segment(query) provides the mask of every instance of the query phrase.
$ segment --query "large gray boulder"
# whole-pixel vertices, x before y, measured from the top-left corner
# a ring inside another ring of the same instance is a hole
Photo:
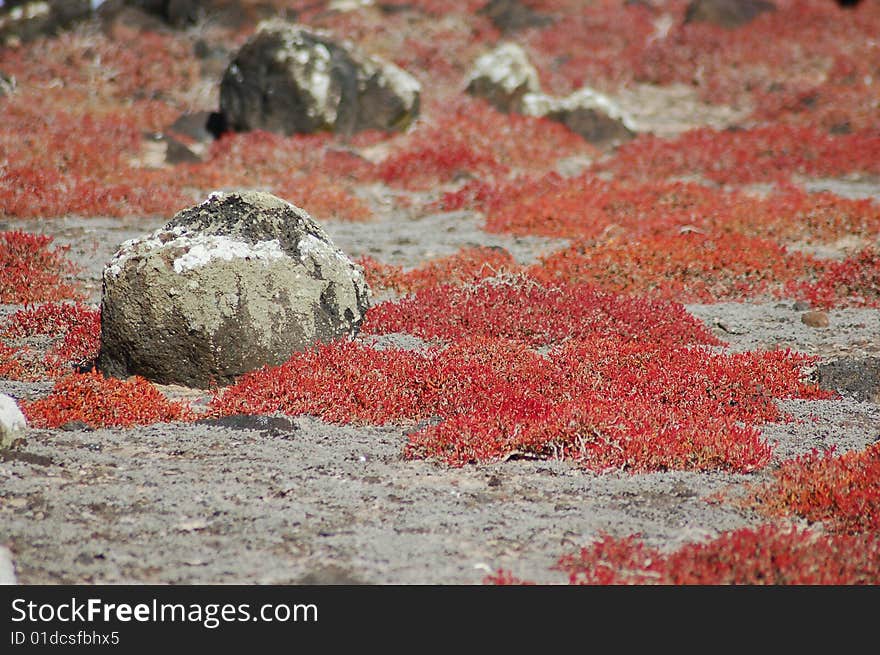
[[[418,81],[395,65],[339,45],[326,36],[289,22],[274,20],[261,23],[256,33],[237,52],[223,76],[220,91],[220,110],[230,128],[237,131],[261,129],[286,134],[328,131],[349,134],[368,129],[391,131],[405,128],[418,116],[421,90]]]
[[[214,193],[205,202],[177,213],[172,220],[149,236],[125,242],[104,269],[99,370],[108,375],[122,378],[136,373],[156,382],[202,388],[229,383],[242,374],[265,365],[281,364],[296,351],[357,332],[369,305],[370,292],[361,268],[334,246],[328,234],[306,212],[270,194],[258,192]]]
[[[57,34],[77,22],[89,18],[92,14],[91,0],[8,0],[0,6],[0,46],[13,44],[32,40],[41,36]]]
[[[502,112],[519,111],[523,97],[527,94],[540,92],[540,83],[538,74],[525,52],[519,45],[512,43],[504,43],[476,60],[466,82],[466,91],[473,96],[483,98]]]

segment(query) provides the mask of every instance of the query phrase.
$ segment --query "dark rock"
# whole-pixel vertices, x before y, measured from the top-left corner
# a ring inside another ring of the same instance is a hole
[[[256,34],[248,40],[236,54],[223,77],[220,90],[220,109],[232,130],[241,131],[260,129],[286,134],[331,131],[349,135],[367,129],[392,131],[406,128],[419,113],[420,87],[416,80],[394,65],[340,46],[326,37],[285,21],[272,21],[263,24]]]
[[[854,398],[860,401],[880,402],[880,357],[867,357],[859,359],[842,359],[817,365],[817,372],[818,383],[821,388],[839,393],[844,396]]]
[[[553,23],[553,18],[535,11],[520,0],[492,0],[476,12],[479,14],[488,17],[496,28],[502,32],[507,33],[533,27],[543,27]]]
[[[593,144],[602,147],[612,147],[634,138],[636,133],[634,121],[607,96],[585,87],[564,98],[556,98],[541,94],[527,94],[523,99],[523,113],[535,116],[542,116],[561,123]]]
[[[204,203],[184,210],[151,235],[124,243],[104,270],[101,325],[101,346],[97,367],[107,375],[124,378],[136,374],[156,382],[202,388],[229,383],[245,372],[286,361],[292,353],[319,343],[356,334],[368,308],[370,295],[362,270],[333,245],[328,235],[306,212],[270,194],[257,192],[213,193]]]
[[[694,0],[687,6],[684,23],[705,22],[729,29],[737,28],[750,22],[760,14],[770,11],[775,11],[776,7],[773,3],[765,0]]]
[[[78,22],[89,18],[92,14],[91,0],[41,0],[41,1],[6,3],[0,8],[0,45],[11,45],[32,40],[41,36],[56,35]]]

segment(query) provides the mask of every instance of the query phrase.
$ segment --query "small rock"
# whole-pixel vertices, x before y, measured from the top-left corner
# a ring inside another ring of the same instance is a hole
[[[7,547],[0,546],[0,585],[6,586],[17,584],[16,574],[11,551]]]
[[[488,17],[496,28],[502,32],[507,33],[532,27],[541,27],[551,24],[554,20],[549,16],[541,14],[524,4],[519,0],[492,0],[477,11],[478,14]]]
[[[770,11],[775,11],[776,7],[773,3],[762,0],[694,0],[687,6],[684,23],[705,22],[729,29],[733,29],[749,23],[760,14]]]
[[[794,311],[803,312],[810,311],[811,307],[810,303],[805,301],[796,301],[793,305]]]
[[[822,311],[809,311],[801,314],[801,321],[807,326],[815,328],[824,328],[829,327],[830,323],[827,313]]]
[[[613,146],[634,138],[637,129],[634,120],[628,115],[610,98],[592,89],[585,87],[564,98],[557,98],[541,93],[531,93],[524,96],[522,102],[522,110],[524,114],[544,117],[562,123],[589,142],[599,146]]]
[[[22,438],[27,427],[27,421],[14,399],[6,394],[0,394],[0,450],[11,447],[18,438]]]
[[[540,92],[540,85],[537,71],[530,62],[524,50],[516,44],[506,43],[477,59],[471,72],[468,77],[466,89],[473,96],[483,98],[502,112],[518,111],[522,99],[526,94]]]

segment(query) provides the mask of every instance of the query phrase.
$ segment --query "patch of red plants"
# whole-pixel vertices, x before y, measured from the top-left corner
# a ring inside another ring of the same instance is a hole
[[[789,397],[820,398],[829,395],[801,380],[802,370],[812,359],[782,351],[729,355],[713,353],[696,344],[718,344],[705,328],[674,303],[617,297],[588,288],[543,289],[533,282],[486,281],[474,287],[436,287],[373,309],[368,322],[371,332],[408,332],[451,342],[422,352],[373,349],[356,343],[336,342],[294,355],[287,363],[246,375],[213,398],[212,410],[218,414],[265,413],[313,414],[332,422],[362,421],[374,423],[430,421],[410,435],[406,456],[440,459],[454,465],[513,456],[573,459],[594,470],[620,469],[634,472],[673,469],[751,471],[766,465],[772,452],[754,425],[782,418],[773,399]],[[528,346],[562,342],[544,357]]]
[[[789,283],[789,290],[795,295],[808,301],[812,306],[826,309],[839,306],[858,307],[880,307],[880,254],[874,248],[867,248],[843,261],[826,263],[823,271],[815,282]]]
[[[773,474],[773,481],[753,491],[745,503],[768,516],[797,516],[812,523],[821,522],[825,530],[843,534],[880,533],[880,444],[875,443],[864,450],[837,454],[833,448],[821,453],[815,450],[798,458],[784,462]]]
[[[482,100],[463,97],[446,107],[443,114],[418,126],[395,150],[377,166],[376,176],[385,183],[410,189],[425,189],[437,184],[475,176],[482,178],[503,177],[518,169],[542,170],[551,168],[560,158],[577,154],[595,155],[598,150],[560,124],[545,119],[501,113]]]
[[[873,585],[880,583],[880,537],[877,533],[860,535],[824,535],[807,530],[766,525],[756,529],[748,528],[727,532],[708,542],[688,544],[669,554],[646,545],[634,536],[620,539],[605,534],[595,543],[575,554],[562,556],[554,568],[566,574],[570,584],[595,585]],[[520,584],[524,583],[507,571],[500,571],[484,580],[496,584]]]
[[[880,175],[880,133],[875,129],[851,134],[835,135],[816,128],[777,124],[733,131],[704,128],[690,130],[673,139],[645,134],[621,146],[614,156],[595,168],[612,172],[616,177],[635,180],[656,180],[685,175],[698,175],[719,184],[747,184],[761,182],[788,182],[793,175],[812,177],[837,177],[852,173]]]
[[[89,366],[97,355],[100,343],[100,312],[79,304],[65,303],[46,303],[37,307],[24,309],[13,314],[0,329],[0,337],[17,344],[17,348],[7,348],[0,356],[2,360],[5,355],[18,363],[18,367],[11,367],[6,377],[16,379],[38,379],[46,377],[57,377]],[[28,345],[28,341],[37,336],[49,337],[54,341],[41,356]]]
[[[702,323],[687,313],[681,304],[643,298],[629,298],[601,291],[594,286],[561,284],[557,287],[545,287],[526,276],[511,276],[463,287],[444,285],[423,289],[398,301],[383,303],[371,309],[362,328],[365,333],[406,332],[424,338],[452,341],[463,336],[478,336],[517,339],[535,346],[555,344],[596,334],[613,335],[644,341],[680,345],[690,343],[716,345],[720,344]]]
[[[819,263],[803,253],[792,252],[772,241],[740,234],[719,232],[708,234],[695,231],[680,231],[671,235],[655,235],[633,240],[613,239],[600,243],[579,242],[545,257],[541,263],[530,268],[528,273],[544,283],[591,284],[610,292],[644,294],[684,302],[708,302],[773,296],[781,293],[786,283],[803,279],[820,267]]]
[[[81,293],[71,284],[65,282],[65,278],[76,272],[76,267],[66,257],[68,246],[51,247],[53,239],[49,236],[33,234],[21,231],[0,231],[0,303],[9,304],[27,304],[47,301],[68,300],[76,300],[81,298]]]
[[[515,273],[521,268],[510,254],[502,248],[484,247],[462,248],[458,253],[429,261],[409,271],[405,271],[403,267],[381,263],[367,256],[357,260],[364,268],[367,281],[372,289],[389,289],[398,292],[409,292],[432,288],[441,285],[460,285],[477,282],[482,279],[508,273]]]
[[[104,377],[100,372],[92,371],[85,373],[73,373],[57,380],[51,392],[47,397],[33,401],[21,401],[21,409],[32,426],[42,428],[56,428],[70,422],[81,422],[95,428],[106,427],[128,427],[155,423],[193,420],[193,411],[183,403],[170,401],[147,380],[138,376],[123,380]]]

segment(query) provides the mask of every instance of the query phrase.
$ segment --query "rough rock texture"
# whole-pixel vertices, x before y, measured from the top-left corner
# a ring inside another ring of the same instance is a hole
[[[776,7],[773,3],[762,0],[693,0],[687,7],[685,15],[685,23],[698,22],[706,22],[730,29],[739,27],[749,22],[762,13],[769,11],[775,11]]]
[[[300,209],[272,195],[258,192],[214,193],[205,202],[182,211],[150,236],[125,242],[103,270],[101,346],[97,367],[106,374],[122,378],[136,373],[159,383],[205,388],[215,384],[227,384],[247,371],[285,361],[294,351],[357,332],[369,304],[370,293],[361,269],[336,248],[323,228]]]
[[[531,27],[541,27],[552,23],[553,19],[536,11],[524,4],[519,0],[492,0],[479,9],[477,13],[488,17],[496,28],[504,33],[507,33]]]
[[[636,126],[633,120],[610,98],[589,88],[584,87],[564,98],[557,98],[540,93],[531,93],[524,96],[522,102],[522,113],[534,116],[543,116],[561,123],[593,144],[601,146],[612,146],[631,139],[635,136]]]
[[[287,134],[308,133],[325,130],[348,134],[367,129],[392,130],[405,129],[419,113],[420,85],[413,77],[391,63],[355,52],[301,26],[282,21],[268,21],[261,24],[256,34],[240,48],[224,74],[220,90],[220,109],[232,130],[243,131],[260,129]]]
[[[818,383],[822,388],[835,391],[846,397],[851,397],[861,401],[870,401],[880,403],[880,357],[866,357],[864,358],[844,358],[819,364],[817,368]]]
[[[54,34],[69,27],[78,21],[88,18],[92,13],[91,0],[44,0],[27,2],[5,2],[0,8],[0,45],[9,45],[13,43],[31,40],[40,36]]]
[[[511,43],[506,43],[478,58],[468,77],[466,91],[472,95],[483,98],[502,112],[519,111],[523,97],[527,94],[540,92],[540,84],[537,71],[531,64],[525,51],[518,45]]]
[[[0,450],[7,448],[12,445],[14,441],[23,435],[27,425],[26,419],[19,408],[14,398],[5,394],[0,394]]]

